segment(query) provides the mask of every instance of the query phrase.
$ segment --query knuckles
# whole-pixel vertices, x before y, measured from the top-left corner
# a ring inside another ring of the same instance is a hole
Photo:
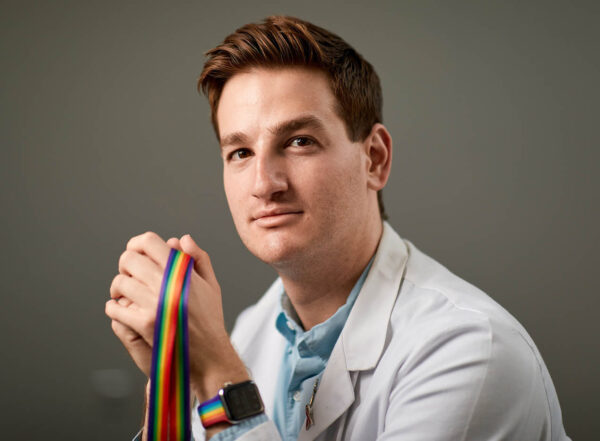
[[[121,329],[119,326],[119,323],[115,320],[111,320],[111,328],[116,335],[119,336]]]
[[[108,300],[105,304],[105,314],[110,318],[114,320],[115,309],[114,309],[116,304],[116,300],[112,299]]]
[[[210,257],[208,253],[204,250],[200,248],[198,248],[198,254],[201,259],[207,263],[210,263]]]
[[[204,250],[198,247],[195,254],[195,260],[199,262],[198,263],[204,267],[208,266],[212,266],[210,257],[208,253]]]
[[[151,231],[147,231],[141,235],[140,236],[142,243],[145,244],[152,242],[159,238],[158,234],[154,232]]]
[[[111,297],[115,298],[119,295],[118,294],[122,293],[123,285],[124,285],[126,276],[122,274],[117,274],[113,279],[111,283],[110,289]]]
[[[146,231],[146,232],[137,236],[132,237],[127,243],[126,248],[129,249],[133,248],[137,244],[141,245],[141,247],[145,247],[148,244],[161,238],[154,232],[150,231]]]
[[[133,254],[135,254],[135,252],[128,249],[127,249],[120,255],[118,265],[119,271],[123,270],[131,259]]]

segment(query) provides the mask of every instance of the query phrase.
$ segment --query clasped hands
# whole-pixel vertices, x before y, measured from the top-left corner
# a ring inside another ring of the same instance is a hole
[[[147,232],[130,239],[119,260],[119,274],[115,276],[110,287],[110,300],[106,303],[105,312],[112,321],[111,325],[114,332],[125,347],[140,370],[149,377],[151,368],[154,327],[162,280],[171,248],[177,249],[191,256],[195,260],[189,286],[188,313],[190,376],[190,385],[199,400],[205,400],[213,396],[226,381],[243,381],[247,379],[246,369],[232,346],[225,328],[222,307],[221,291],[207,253],[201,249],[189,235],[183,235],[181,239],[171,238],[166,242],[154,232]]]

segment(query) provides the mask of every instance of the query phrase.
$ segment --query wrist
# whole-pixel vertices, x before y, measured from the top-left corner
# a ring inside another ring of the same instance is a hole
[[[194,382],[191,386],[192,392],[200,403],[204,402],[216,396],[221,389],[228,383],[238,384],[250,380],[248,373],[243,368],[243,371],[235,370],[223,370],[212,375],[205,375],[200,381]]]
[[[192,393],[195,395],[199,403],[206,401],[216,396],[221,388],[227,383],[237,384],[251,379],[245,366],[231,345],[229,350],[223,352],[219,360],[214,360],[210,365],[205,367],[201,373],[195,373],[190,375],[190,385]]]

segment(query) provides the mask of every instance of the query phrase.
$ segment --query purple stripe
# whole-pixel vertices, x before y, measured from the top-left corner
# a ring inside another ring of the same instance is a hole
[[[190,257],[182,292],[182,305],[183,309],[181,318],[182,325],[181,334],[183,346],[183,376],[184,392],[183,390],[184,402],[183,404],[184,414],[183,418],[184,422],[184,440],[190,440],[191,438],[190,396],[189,392],[189,346],[188,323],[188,309],[189,287],[193,266],[194,268],[194,259]]]

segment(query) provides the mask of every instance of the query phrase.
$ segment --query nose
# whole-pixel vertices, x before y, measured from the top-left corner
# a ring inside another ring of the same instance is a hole
[[[257,198],[271,200],[277,197],[277,195],[284,193],[288,188],[288,182],[283,158],[271,152],[262,152],[256,154],[254,164],[254,179],[252,191],[252,195]]]

